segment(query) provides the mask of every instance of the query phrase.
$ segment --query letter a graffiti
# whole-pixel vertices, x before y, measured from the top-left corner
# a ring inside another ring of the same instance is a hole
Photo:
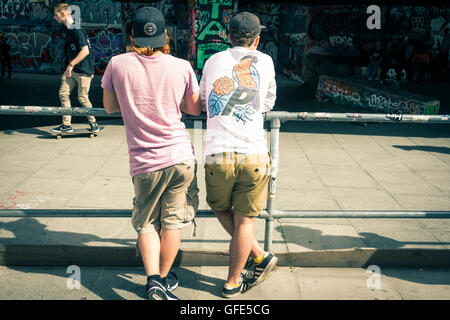
[[[368,7],[366,13],[372,15],[368,17],[366,24],[368,29],[370,30],[377,29],[381,29],[381,10],[379,6],[375,5],[372,5]]]

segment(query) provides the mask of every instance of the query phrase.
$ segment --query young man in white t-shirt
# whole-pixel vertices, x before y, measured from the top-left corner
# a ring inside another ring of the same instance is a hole
[[[222,225],[231,236],[229,273],[222,293],[224,297],[231,298],[264,281],[279,260],[272,254],[264,251],[256,240],[254,231],[255,217],[260,214],[265,200],[270,171],[270,160],[264,128],[264,113],[273,109],[276,96],[276,87],[274,65],[271,57],[257,50],[262,27],[258,17],[248,12],[242,12],[233,17],[229,29],[229,37],[233,47],[215,54],[209,58],[205,65],[200,85],[202,104],[207,113],[207,123],[205,153],[206,157],[205,173],[207,201]],[[247,273],[242,274],[248,258]]]

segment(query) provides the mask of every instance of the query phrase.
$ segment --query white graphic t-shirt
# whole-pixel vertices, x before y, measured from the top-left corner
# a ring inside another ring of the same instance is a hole
[[[274,65],[271,57],[257,50],[250,50],[243,47],[234,47],[212,55],[206,62],[200,84],[200,90],[203,110],[207,112],[207,125],[205,147],[205,156],[225,152],[235,152],[249,154],[267,153],[267,144],[265,132],[263,127],[264,121],[263,113],[270,111],[274,105],[276,97],[276,86]]]

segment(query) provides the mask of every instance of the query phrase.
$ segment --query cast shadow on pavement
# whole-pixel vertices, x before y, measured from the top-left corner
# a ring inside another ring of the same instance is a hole
[[[284,234],[287,241],[312,250],[328,250],[353,248],[361,246],[361,244],[367,247],[382,249],[394,249],[403,247],[407,245],[450,245],[450,242],[442,242],[438,241],[434,242],[424,241],[400,241],[374,233],[368,232],[363,232],[359,233],[359,237],[346,236],[324,235],[321,230],[291,225],[285,225],[274,228],[279,232]],[[287,239],[286,235],[290,235]]]
[[[450,242],[446,242],[438,241],[434,242],[424,241],[400,241],[374,233],[368,232],[363,232],[359,233],[359,237],[347,236],[325,235],[320,230],[304,227],[289,225],[284,225],[274,228],[279,232],[283,234],[286,242],[298,245],[313,250],[326,250],[349,249],[361,247],[375,248],[376,252],[372,255],[366,263],[372,266],[375,257],[377,264],[381,261],[388,262],[392,254],[392,250],[399,249],[408,245],[428,246],[431,245],[449,246]],[[406,267],[402,266],[394,267],[392,266],[382,267],[382,274],[392,277],[418,283],[442,285],[450,285],[450,271],[446,268],[429,268],[438,272],[434,275],[419,273],[422,268],[416,267]],[[424,258],[427,264],[434,253],[422,255],[417,250],[413,254],[418,259]],[[409,256],[408,251],[398,251],[397,255],[404,253]],[[434,258],[439,260],[440,253]]]
[[[33,218],[21,218],[21,219],[8,222],[0,222],[0,231],[12,233],[15,237],[0,237],[0,245],[19,245],[34,246],[38,249],[48,245],[59,245],[66,244],[71,247],[88,247],[88,242],[99,242],[112,243],[134,248],[136,239],[126,239],[104,238],[91,234],[46,230],[46,226]],[[120,300],[125,299],[119,291],[127,291],[139,298],[146,299],[145,282],[145,272],[141,264],[141,267],[123,267],[119,266],[111,267],[91,266],[90,271],[84,272],[81,278],[81,285],[102,299],[107,300]],[[179,287],[206,292],[219,298],[224,280],[199,274],[181,267],[173,267],[172,271],[177,273],[179,280]],[[46,274],[61,277],[64,284],[71,274],[65,272],[68,265],[77,265],[76,258],[72,260],[68,259],[65,266],[63,260],[57,261],[59,266],[49,267],[42,263],[42,267],[27,268],[19,266],[17,262],[17,250],[9,252],[7,247],[3,251],[3,259],[8,268],[22,272],[30,272],[34,274]],[[84,263],[80,263],[80,270],[83,270]],[[46,252],[51,261],[51,252]],[[135,259],[141,263],[140,257]],[[107,245],[103,250],[108,250]],[[61,262],[65,267],[61,268]],[[55,257],[59,254],[55,252]]]
[[[450,148],[448,147],[428,146],[407,146],[397,145],[393,145],[392,147],[400,149],[407,151],[411,151],[415,150],[419,151],[430,152],[446,154],[450,154]]]
[[[134,245],[136,239],[125,239],[103,238],[87,233],[75,233],[64,231],[53,231],[47,230],[45,225],[33,218],[21,218],[21,219],[8,222],[0,222],[0,230],[3,229],[8,231],[14,234],[14,238],[0,238],[0,243],[5,244],[21,244],[48,245],[65,244],[73,246],[83,246],[90,242],[102,242],[113,243],[126,246]]]

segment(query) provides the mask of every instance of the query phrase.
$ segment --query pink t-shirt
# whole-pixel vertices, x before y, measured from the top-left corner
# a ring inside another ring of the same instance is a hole
[[[193,148],[189,135],[181,119],[180,102],[185,94],[192,95],[200,89],[194,71],[188,61],[166,54],[148,57],[133,52],[115,56],[110,60],[102,79],[102,88],[116,94],[120,107],[126,131],[127,145],[128,143],[131,176],[161,169],[179,163],[195,159]]]

